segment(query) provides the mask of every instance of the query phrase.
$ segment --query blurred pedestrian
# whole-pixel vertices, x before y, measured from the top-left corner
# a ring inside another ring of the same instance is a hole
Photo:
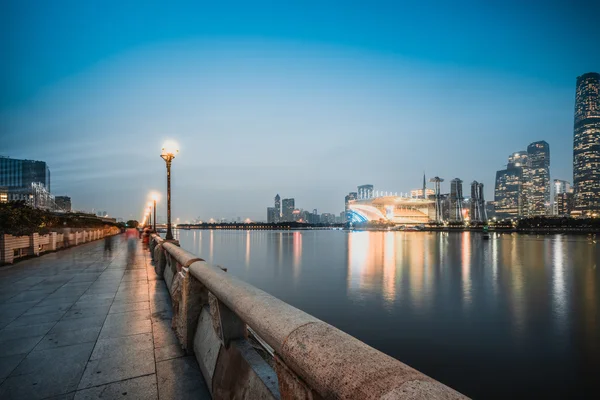
[[[107,251],[110,256],[112,253],[112,246],[113,236],[111,235],[109,235],[104,238],[104,252],[106,256]]]

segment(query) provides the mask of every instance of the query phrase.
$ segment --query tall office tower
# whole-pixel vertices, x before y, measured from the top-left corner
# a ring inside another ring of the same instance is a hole
[[[276,216],[276,208],[274,207],[268,207],[267,210],[267,222],[270,223],[276,223],[278,222]]]
[[[295,200],[292,198],[288,199],[283,199],[282,202],[282,221],[289,222],[290,222],[294,221],[294,217],[293,213],[295,209]]]
[[[441,184],[444,180],[443,178],[435,177],[429,180],[434,183],[434,187],[435,209],[436,213],[435,220],[437,222],[443,222],[444,218],[443,217],[443,208],[441,194]]]
[[[573,190],[569,182],[564,180],[555,179],[554,182],[553,215],[560,216],[564,216],[569,215],[572,210],[573,206],[573,201],[574,195]]]
[[[274,199],[275,217],[275,222],[279,222],[281,219],[282,214],[281,213],[281,199],[279,195],[280,194],[277,194]]]
[[[470,215],[470,220],[477,222],[483,222],[487,221],[487,215],[484,197],[483,187],[483,183],[479,183],[476,181],[471,182],[471,192]]]
[[[373,190],[374,186],[369,184],[364,185],[358,186],[358,192],[357,190],[358,195],[358,199],[368,199],[373,197]]]
[[[586,215],[600,214],[600,73],[585,73],[578,77],[576,83],[575,115],[574,122],[573,167],[574,211]]]
[[[527,200],[531,185],[530,182],[530,174],[528,164],[528,152],[520,151],[509,156],[508,163],[506,169],[497,171],[496,175],[494,199],[495,213],[498,218],[513,218],[526,215],[527,209]]]
[[[450,220],[455,221],[463,221],[462,207],[463,199],[464,201],[462,186],[462,179],[456,178],[451,181],[450,204],[451,209],[450,212]]]
[[[427,199],[427,195],[426,178],[425,174],[424,172],[423,176],[422,193],[421,198],[426,199]]]
[[[550,178],[550,153],[549,144],[544,141],[538,141],[530,144],[527,149],[528,157],[529,189],[526,194],[527,198],[527,209],[526,214],[530,216],[537,216],[549,214],[550,208],[551,191]]]

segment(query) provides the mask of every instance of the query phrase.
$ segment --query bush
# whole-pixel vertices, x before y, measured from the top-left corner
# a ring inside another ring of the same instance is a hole
[[[115,226],[115,224],[104,222],[95,216],[81,213],[71,214],[61,214],[30,207],[23,201],[14,201],[16,202],[0,203],[0,233],[18,236],[36,233],[45,234],[51,231],[63,228],[101,228],[105,226]]]

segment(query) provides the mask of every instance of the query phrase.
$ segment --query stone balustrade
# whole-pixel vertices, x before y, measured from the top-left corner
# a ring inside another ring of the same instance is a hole
[[[114,227],[99,229],[73,228],[68,231],[51,232],[41,236],[38,232],[27,236],[15,236],[7,234],[0,234],[0,264],[12,264],[16,259],[34,255],[38,256],[43,253],[51,251],[55,251],[62,248],[81,244],[100,239],[110,235],[118,234],[120,230]]]
[[[171,296],[173,308],[172,326],[183,349],[195,356],[213,397],[217,399],[241,398],[260,399],[318,399],[322,398],[353,399],[464,399],[463,395],[328,324],[236,278],[221,268],[212,265],[179,247],[177,241],[167,241],[153,234],[150,246],[156,273],[165,280]]]

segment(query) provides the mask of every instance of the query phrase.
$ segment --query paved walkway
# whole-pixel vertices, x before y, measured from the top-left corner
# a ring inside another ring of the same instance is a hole
[[[112,255],[104,255],[102,240],[18,263],[11,267],[0,267],[0,399],[86,399],[101,398],[158,399],[210,398],[194,356],[184,356],[169,325],[172,313],[168,292],[163,281],[158,280],[149,259],[149,254],[139,246],[131,253],[120,237],[115,237]]]

